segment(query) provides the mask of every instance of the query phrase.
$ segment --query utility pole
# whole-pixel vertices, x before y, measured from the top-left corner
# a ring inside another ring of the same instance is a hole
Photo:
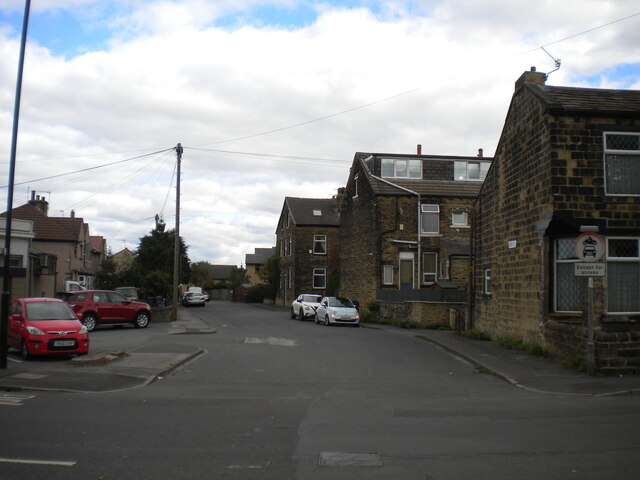
[[[4,262],[3,285],[0,303],[0,369],[6,369],[8,349],[7,345],[8,331],[9,300],[11,293],[11,280],[10,263],[12,216],[16,157],[18,126],[24,61],[30,8],[30,0],[25,0],[25,6],[19,60],[14,108],[13,126],[7,199],[7,210],[5,228],[5,244],[3,254]]]
[[[180,187],[181,165],[181,161],[183,150],[181,143],[178,143],[176,149],[177,158],[176,177],[176,210],[174,236],[174,262],[173,283],[172,288],[173,292],[172,299],[172,306],[170,318],[171,321],[177,321],[177,309],[179,293],[179,278],[180,256],[180,237],[179,233],[180,217]]]

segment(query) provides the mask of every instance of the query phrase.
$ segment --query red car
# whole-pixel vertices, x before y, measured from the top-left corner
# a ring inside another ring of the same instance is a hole
[[[61,300],[50,298],[22,298],[12,300],[9,305],[8,330],[7,328],[8,346],[20,350],[22,357],[26,359],[33,355],[66,355],[73,354],[82,355],[88,353],[89,347],[88,329],[81,323],[68,305]]]
[[[151,307],[146,303],[130,300],[115,291],[99,290],[88,290],[84,291],[66,292],[63,297],[90,332],[101,324],[122,324],[131,323],[137,328],[146,328],[151,320]]]

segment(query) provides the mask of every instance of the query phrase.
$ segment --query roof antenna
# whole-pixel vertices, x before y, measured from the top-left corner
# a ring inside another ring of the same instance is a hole
[[[555,69],[545,74],[545,81],[547,80],[549,75],[559,69],[561,65],[561,59],[557,58],[556,58],[549,53],[544,47],[544,46],[539,47],[552,58],[555,64]]]

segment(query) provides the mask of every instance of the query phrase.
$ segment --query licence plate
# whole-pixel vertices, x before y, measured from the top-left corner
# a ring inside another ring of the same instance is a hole
[[[57,347],[66,347],[73,346],[75,345],[75,341],[73,340],[58,340],[53,342],[53,345]]]

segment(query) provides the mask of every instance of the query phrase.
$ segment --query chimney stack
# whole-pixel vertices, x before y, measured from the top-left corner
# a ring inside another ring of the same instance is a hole
[[[422,146],[421,144],[417,144],[417,155],[421,155],[422,153]]]
[[[477,156],[481,158],[483,157],[483,150],[484,149],[480,148],[479,147]]]
[[[49,205],[44,196],[40,198],[40,196],[35,194],[35,191],[32,191],[31,196],[31,200],[29,200],[28,204],[36,208],[44,214],[48,216],[48,209]]]
[[[545,85],[546,79],[546,74],[536,71],[536,67],[532,65],[530,71],[525,71],[518,79],[515,84],[515,90],[518,91],[524,84]]]

